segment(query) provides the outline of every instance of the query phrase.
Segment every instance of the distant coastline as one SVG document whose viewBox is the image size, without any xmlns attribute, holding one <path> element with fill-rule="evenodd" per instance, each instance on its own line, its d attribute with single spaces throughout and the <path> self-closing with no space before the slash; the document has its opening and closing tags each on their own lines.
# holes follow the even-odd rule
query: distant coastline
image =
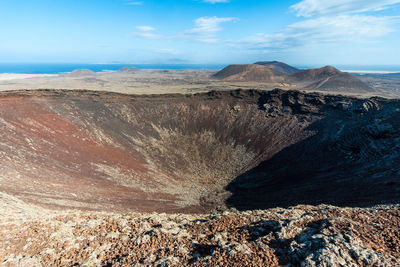
<svg viewBox="0 0 400 267">
<path fill-rule="evenodd" d="M 379 70 L 342 70 L 343 72 L 347 72 L 357 74 L 391 74 L 400 73 L 400 70 L 395 71 Z"/>
<path fill-rule="evenodd" d="M 140 69 L 165 69 L 174 70 L 183 69 L 190 70 L 188 69 L 201 70 L 219 70 L 226 66 L 225 64 L 91 64 L 51 63 L 47 64 L 43 63 L 0 63 L 0 73 L 15 74 L 61 74 L 71 72 L 77 69 L 89 69 L 95 72 L 103 72 L 116 71 L 124 67 L 136 67 Z"/>
<path fill-rule="evenodd" d="M 0 74 L 62 74 L 71 72 L 77 69 L 88 69 L 97 72 L 105 72 L 116 71 L 124 67 L 136 67 L 140 69 L 154 69 L 177 70 L 221 70 L 228 64 L 101 64 L 57 63 L 0 63 Z M 342 71 L 358 74 L 387 74 L 400 73 L 400 66 L 355 66 L 337 65 L 336 67 Z M 294 66 L 300 69 L 306 69 L 312 67 L 322 67 L 320 66 Z"/>
</svg>

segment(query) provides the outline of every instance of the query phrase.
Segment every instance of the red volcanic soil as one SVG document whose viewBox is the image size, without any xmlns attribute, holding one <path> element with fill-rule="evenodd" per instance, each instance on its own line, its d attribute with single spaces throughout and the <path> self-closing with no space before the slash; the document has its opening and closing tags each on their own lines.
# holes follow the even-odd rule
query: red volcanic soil
<svg viewBox="0 0 400 267">
<path fill-rule="evenodd" d="M 34 91 L 2 92 L 0 96 L 0 158 L 2 165 L 0 172 L 0 191 L 13 195 L 27 202 L 55 208 L 74 208 L 99 210 L 185 212 L 201 212 L 232 207 L 243 210 L 302 204 L 368 205 L 398 203 L 400 196 L 399 185 L 400 139 L 400 101 L 377 98 L 365 99 L 302 93 L 297 91 L 248 91 L 214 92 L 192 95 L 163 95 L 141 96 L 89 91 L 38 90 Z"/>
<path fill-rule="evenodd" d="M 126 95 L 106 92 L 49 90 L 0 92 L 0 265 L 7 266 L 193 266 L 399 266 L 400 260 L 400 101 L 380 98 L 361 99 L 275 89 L 271 91 L 240 90 L 186 95 Z M 368 207 L 337 207 L 325 204 Z"/>
<path fill-rule="evenodd" d="M 0 200 L 8 202 L 10 210 L 1 209 L 0 226 L 0 262 L 5 266 L 128 266 L 136 265 L 153 266 L 329 266 L 398 266 L 400 262 L 400 212 L 398 207 L 352 208 L 340 208 L 324 205 L 316 207 L 310 206 L 298 206 L 287 209 L 278 208 L 262 211 L 236 212 L 225 212 L 221 214 L 197 215 L 173 214 L 127 214 L 69 211 L 59 212 L 37 209 L 12 200 L 8 198 L 4 199 L 0 193 Z"/>
</svg>

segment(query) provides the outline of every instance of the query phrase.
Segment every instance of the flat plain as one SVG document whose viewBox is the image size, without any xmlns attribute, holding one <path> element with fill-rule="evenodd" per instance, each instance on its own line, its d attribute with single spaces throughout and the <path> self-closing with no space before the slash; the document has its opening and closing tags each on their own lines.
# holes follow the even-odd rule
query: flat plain
<svg viewBox="0 0 400 267">
<path fill-rule="evenodd" d="M 311 91 L 315 91 L 325 93 L 339 93 L 334 90 L 308 90 L 295 83 L 291 83 L 281 82 L 277 83 L 259 82 L 233 82 L 221 81 L 210 77 L 218 71 L 202 70 L 140 70 L 132 72 L 105 72 L 86 75 L 71 76 L 67 74 L 0 74 L 0 91 L 16 90 L 55 89 L 67 89 L 72 90 L 81 89 L 86 90 L 105 91 L 132 94 L 155 94 L 178 93 L 187 94 L 203 92 L 214 90 L 255 89 L 264 90 L 271 90 L 277 88 L 286 90 L 293 89 Z M 379 96 L 390 98 L 395 98 L 400 97 L 400 75 L 378 75 L 370 74 L 361 76 L 359 78 L 374 88 L 375 92 L 356 93 L 346 92 L 339 92 L 343 94 L 364 97 Z"/>
</svg>

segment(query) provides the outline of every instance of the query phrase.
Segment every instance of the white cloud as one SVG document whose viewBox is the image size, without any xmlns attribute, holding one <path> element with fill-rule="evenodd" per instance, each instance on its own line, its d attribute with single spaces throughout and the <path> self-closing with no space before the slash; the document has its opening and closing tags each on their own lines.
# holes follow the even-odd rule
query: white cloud
<svg viewBox="0 0 400 267">
<path fill-rule="evenodd" d="M 286 34 L 291 36 L 296 35 L 304 36 L 305 40 L 307 38 L 317 39 L 319 41 L 325 41 L 329 42 L 342 40 L 347 41 L 358 40 L 368 38 L 380 37 L 394 31 L 394 24 L 398 19 L 391 17 L 381 17 L 362 15 L 341 15 L 334 17 L 320 17 L 303 21 L 289 25 L 285 31 Z"/>
<path fill-rule="evenodd" d="M 192 29 L 192 31 L 205 32 L 217 32 L 223 29 L 219 26 L 222 23 L 237 20 L 237 18 L 231 17 L 227 17 L 221 18 L 214 16 L 212 17 L 201 17 L 195 20 L 195 22 L 196 28 Z"/>
<path fill-rule="evenodd" d="M 130 34 L 129 36 L 143 37 L 149 39 L 189 39 L 207 43 L 214 43 L 218 41 L 217 33 L 223 30 L 221 26 L 222 23 L 236 21 L 238 18 L 230 17 L 222 17 L 222 18 L 214 16 L 215 17 L 200 17 L 194 21 L 195 27 L 191 29 L 184 31 L 180 33 L 169 35 L 158 34 L 149 32 L 147 32 L 154 29 L 147 28 L 150 26 L 142 26 L 136 27 L 142 31 L 147 31 L 145 32 L 138 32 Z"/>
<path fill-rule="evenodd" d="M 151 31 L 155 30 L 153 27 L 149 26 L 138 26 L 136 27 L 138 30 L 145 31 Z"/>
<path fill-rule="evenodd" d="M 130 1 L 126 4 L 131 5 L 142 5 L 145 3 L 141 1 Z"/>
<path fill-rule="evenodd" d="M 251 36 L 237 42 L 233 42 L 232 45 L 251 50 L 264 51 L 280 51 L 312 45 L 343 44 L 348 44 L 363 43 L 375 41 L 379 38 L 397 30 L 400 22 L 400 17 L 396 16 L 380 16 L 378 11 L 390 8 L 395 4 L 400 3 L 400 0 L 337 0 L 333 1 L 323 0 L 303 0 L 290 7 L 295 12 L 298 17 L 307 17 L 309 18 L 289 25 L 277 32 L 273 33 L 263 33 L 253 36 Z"/>
<path fill-rule="evenodd" d="M 171 37 L 166 35 L 157 34 L 150 32 L 136 32 L 126 35 L 129 37 L 135 36 L 133 37 L 141 37 L 143 38 L 156 40 L 157 39 L 167 39 Z"/>
<path fill-rule="evenodd" d="M 308 17 L 322 15 L 345 14 L 352 14 L 365 12 L 370 11 L 377 11 L 386 9 L 391 7 L 392 5 L 400 3 L 400 0 L 333 0 L 303 0 L 298 3 L 291 6 L 291 9 L 297 13 L 297 16 Z"/>
<path fill-rule="evenodd" d="M 395 26 L 399 21 L 400 17 L 381 17 L 362 15 L 340 15 L 335 17 L 319 17 L 314 19 L 310 19 L 302 21 L 289 25 L 279 32 L 271 34 L 260 34 L 246 38 L 233 44 L 243 48 L 259 50 L 281 50 L 295 48 L 301 46 L 316 44 L 333 44 L 348 43 L 365 42 L 372 39 L 383 36 L 391 32 L 395 31 Z"/>
<path fill-rule="evenodd" d="M 214 4 L 219 3 L 226 3 L 230 1 L 228 0 L 203 0 L 203 2 Z"/>
<path fill-rule="evenodd" d="M 195 27 L 182 33 L 183 35 L 192 37 L 197 40 L 201 42 L 213 43 L 218 41 L 216 34 L 224 29 L 219 25 L 223 23 L 235 21 L 237 20 L 237 18 L 231 17 L 224 17 L 222 18 L 214 16 L 212 17 L 201 17 L 195 20 Z"/>
</svg>

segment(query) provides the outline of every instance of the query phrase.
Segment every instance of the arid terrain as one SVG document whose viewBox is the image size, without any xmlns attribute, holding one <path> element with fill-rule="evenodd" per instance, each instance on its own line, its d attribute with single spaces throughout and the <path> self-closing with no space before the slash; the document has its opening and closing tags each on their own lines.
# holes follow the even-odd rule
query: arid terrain
<svg viewBox="0 0 400 267">
<path fill-rule="evenodd" d="M 400 264 L 400 211 L 398 206 L 380 206 L 369 208 L 340 208 L 325 205 L 315 206 L 298 206 L 287 209 L 279 208 L 241 212 L 233 211 L 203 215 L 151 213 L 117 213 L 74 210 L 59 211 L 49 210 L 27 204 L 13 197 L 0 193 L 0 206 L 2 214 L 0 218 L 0 261 L 3 266 L 133 266 L 203 266 L 371 266 L 396 266 Z"/>
<path fill-rule="evenodd" d="M 400 119 L 400 104 L 395 87 L 382 87 L 382 78 L 357 77 L 330 67 L 308 70 L 297 70 L 276 62 L 231 66 L 221 71 L 140 70 L 128 68 L 108 73 L 94 73 L 87 69 L 60 75 L 0 75 L 0 213 L 0 264 L 6 266 L 178 266 L 184 265 L 205 266 L 400 266 Z M 266 64 L 273 64 L 277 70 L 267 69 Z"/>
<path fill-rule="evenodd" d="M 383 75 L 375 75 L 371 74 L 357 77 L 334 70 L 332 78 L 329 74 L 329 68 L 314 69 L 296 72 L 295 68 L 280 62 L 259 62 L 255 64 L 242 65 L 257 69 L 260 73 L 251 73 L 239 79 L 232 77 L 225 79 L 212 78 L 218 71 L 202 70 L 134 70 L 130 69 L 111 72 L 96 73 L 81 71 L 69 74 L 0 74 L 0 91 L 16 90 L 59 89 L 104 91 L 131 94 L 156 94 L 177 93 L 190 94 L 215 90 L 226 91 L 238 89 L 250 89 L 271 90 L 277 88 L 288 90 L 296 89 L 305 91 L 320 92 L 326 94 L 340 94 L 365 97 L 378 96 L 389 98 L 396 98 L 400 97 L 399 85 L 400 79 L 398 75 L 391 74 Z M 311 79 L 311 75 L 316 72 L 323 72 L 328 70 L 320 79 Z M 271 67 L 275 69 L 268 69 L 266 64 Z M 351 91 L 352 86 L 356 89 Z M 269 72 L 269 76 L 264 75 Z"/>
</svg>

